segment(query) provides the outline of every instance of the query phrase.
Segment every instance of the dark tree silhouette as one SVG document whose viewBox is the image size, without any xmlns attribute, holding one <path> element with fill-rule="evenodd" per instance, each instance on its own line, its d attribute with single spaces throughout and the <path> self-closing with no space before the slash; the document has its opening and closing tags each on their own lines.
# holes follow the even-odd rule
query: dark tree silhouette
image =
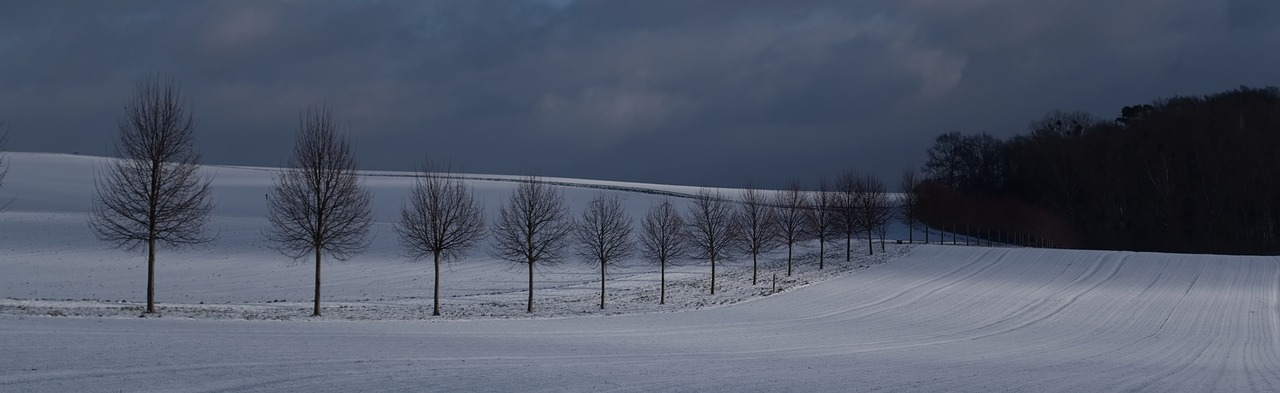
<svg viewBox="0 0 1280 393">
<path fill-rule="evenodd" d="M 1029 125 L 1025 133 L 1001 141 L 984 134 L 968 135 L 950 133 L 939 137 L 931 149 L 921 196 L 921 221 L 937 227 L 974 228 L 994 240 L 1016 244 L 1034 243 L 1065 247 L 1196 253 L 1280 254 L 1280 172 L 1275 147 L 1280 143 L 1280 88 L 1240 88 L 1203 96 L 1179 96 L 1121 108 L 1119 119 L 1105 120 L 1083 112 L 1051 111 Z"/>
<path fill-rule="evenodd" d="M 774 210 L 769 204 L 769 200 L 764 193 L 748 184 L 742 195 L 737 214 L 737 219 L 739 231 L 739 246 L 743 252 L 752 255 L 753 266 L 752 283 L 755 286 L 758 282 L 758 258 L 760 254 L 770 251 L 779 245 L 778 221 Z"/>
<path fill-rule="evenodd" d="M 858 180 L 861 176 L 857 171 L 849 170 L 841 174 L 836 183 L 835 188 L 834 211 L 837 217 L 835 221 L 836 227 L 844 236 L 846 241 L 846 262 L 851 261 L 851 239 L 862 227 L 860 219 Z"/>
<path fill-rule="evenodd" d="M 600 193 L 589 202 L 580 219 L 576 223 L 574 233 L 579 246 L 578 253 L 580 257 L 599 264 L 601 275 L 601 289 L 600 308 L 605 309 L 605 292 L 606 270 L 609 263 L 630 257 L 636 248 L 631 240 L 631 233 L 634 222 L 626 213 L 617 196 L 607 197 Z"/>
<path fill-rule="evenodd" d="M 839 221 L 838 206 L 837 202 L 839 195 L 831 191 L 826 179 L 820 179 L 811 199 L 813 203 L 813 208 L 809 217 L 809 225 L 812 235 L 817 238 L 819 247 L 819 270 L 823 269 L 825 264 L 825 245 L 834 233 Z"/>
<path fill-rule="evenodd" d="M 440 290 L 440 260 L 454 260 L 462 256 L 465 251 L 476 244 L 485 233 L 485 223 L 480 205 L 476 202 L 473 192 L 461 179 L 454 177 L 448 167 L 442 168 L 427 160 L 410 191 L 408 204 L 402 211 L 401 220 L 396 229 L 409 256 L 419 260 L 431 256 L 434 263 L 433 316 L 440 316 L 439 294 Z"/>
<path fill-rule="evenodd" d="M 685 255 L 688 251 L 687 234 L 684 221 L 669 200 L 665 200 L 660 204 L 651 208 L 642 223 L 642 230 L 639 234 L 639 240 L 640 250 L 645 257 L 660 262 L 660 304 L 665 304 L 665 268 L 668 261 Z"/>
<path fill-rule="evenodd" d="M 882 211 L 883 213 L 880 217 L 875 226 L 876 232 L 880 241 L 882 254 L 886 249 L 886 240 L 890 224 L 893 222 L 896 210 L 892 204 L 892 200 L 886 195 L 885 201 L 887 202 Z"/>
<path fill-rule="evenodd" d="M 809 199 L 809 194 L 801 189 L 799 183 L 793 181 L 789 183 L 787 189 L 777 192 L 773 204 L 778 225 L 778 235 L 787 248 L 787 276 L 792 275 L 793 265 L 792 257 L 794 244 L 808 238 L 810 233 L 810 216 L 814 211 Z"/>
<path fill-rule="evenodd" d="M 321 316 L 321 271 L 322 253 L 326 252 L 340 260 L 346 260 L 352 255 L 362 251 L 368 246 L 367 233 L 373 222 L 369 191 L 363 187 L 349 138 L 340 130 L 339 122 L 328 106 L 320 105 L 308 108 L 301 113 L 294 151 L 287 167 L 278 174 L 268 199 L 270 229 L 267 236 L 282 254 L 295 259 L 301 259 L 314 254 L 315 266 L 315 287 L 313 316 Z"/>
<path fill-rule="evenodd" d="M 711 294 L 715 294 L 716 261 L 720 258 L 727 256 L 736 237 L 736 219 L 731 205 L 721 192 L 701 189 L 689 206 L 689 216 L 687 221 L 689 236 L 689 244 L 694 257 L 709 260 L 711 267 L 711 283 L 710 290 Z"/>
<path fill-rule="evenodd" d="M 911 167 L 903 171 L 899 180 L 899 189 L 898 216 L 904 224 L 908 226 L 908 243 L 914 243 L 914 229 L 918 219 L 918 204 L 919 198 L 917 189 L 920 182 L 917 176 L 917 172 L 915 168 Z"/>
<path fill-rule="evenodd" d="M 194 122 L 187 102 L 181 98 L 180 88 L 171 79 L 158 76 L 150 76 L 138 81 L 132 98 L 125 104 L 125 116 L 118 121 L 119 139 L 115 145 L 115 159 L 109 162 L 106 170 L 95 175 L 96 194 L 89 222 L 99 239 L 128 250 L 147 247 L 147 305 L 145 313 L 155 313 L 155 266 L 157 245 L 177 247 L 209 242 L 213 239 L 203 232 L 213 206 L 209 198 L 210 180 L 199 175 L 199 155 L 194 148 Z"/>
<path fill-rule="evenodd" d="M 868 255 L 874 255 L 873 240 L 873 234 L 888 224 L 892 217 L 893 207 L 884 186 L 883 182 L 873 175 L 865 174 L 852 176 L 852 205 L 856 212 L 854 220 L 859 230 L 867 235 Z"/>
<path fill-rule="evenodd" d="M 572 218 L 568 215 L 563 196 L 559 191 L 535 176 L 530 176 L 521 182 L 506 204 L 502 206 L 492 229 L 494 238 L 492 252 L 494 257 L 515 263 L 527 265 L 529 286 L 527 308 L 528 314 L 533 312 L 534 269 L 539 265 L 558 262 L 562 258 L 574 226 Z"/>
<path fill-rule="evenodd" d="M 925 165 L 925 171 L 930 178 L 942 182 L 951 188 L 988 192 L 1002 187 L 1007 170 L 1003 142 L 986 133 L 971 135 L 965 135 L 959 132 L 951 132 L 937 137 L 933 146 L 927 151 L 928 159 Z"/>
</svg>

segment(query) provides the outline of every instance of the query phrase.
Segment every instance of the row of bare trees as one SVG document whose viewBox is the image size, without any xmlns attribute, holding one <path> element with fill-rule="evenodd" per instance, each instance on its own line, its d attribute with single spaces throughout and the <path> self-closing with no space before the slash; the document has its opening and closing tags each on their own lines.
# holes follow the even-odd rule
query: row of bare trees
<svg viewBox="0 0 1280 393">
<path fill-rule="evenodd" d="M 794 247 L 797 243 L 817 239 L 821 245 L 820 254 L 825 254 L 825 244 L 839 227 L 850 233 L 866 233 L 869 244 L 874 234 L 883 235 L 896 210 L 882 184 L 876 178 L 851 172 L 841 179 L 839 191 L 805 191 L 795 182 L 782 191 L 764 191 L 748 186 L 736 200 L 717 190 L 702 189 L 690 202 L 683 216 L 669 200 L 652 207 L 641 223 L 641 230 L 632 240 L 633 221 L 626 213 L 619 199 L 601 194 L 589 202 L 579 219 L 571 218 L 560 191 L 534 177 L 525 179 L 501 210 L 495 223 L 492 256 L 529 266 L 528 312 L 533 312 L 533 271 L 540 265 L 558 262 L 575 241 L 578 257 L 599 266 L 601 274 L 600 308 L 605 307 L 606 273 L 611 263 L 631 257 L 637 251 L 660 266 L 660 303 L 665 303 L 665 275 L 667 262 L 685 257 L 708 261 L 710 268 L 710 293 L 715 294 L 717 262 L 738 255 L 750 255 L 752 259 L 752 285 L 759 284 L 759 256 L 783 246 L 787 247 L 787 276 L 793 273 Z M 824 264 L 825 255 L 820 255 L 820 270 Z M 424 173 L 427 177 L 439 175 Z"/>
<path fill-rule="evenodd" d="M 170 78 L 154 75 L 140 79 L 125 106 L 125 114 L 118 122 L 118 139 L 115 145 L 116 158 L 95 176 L 96 192 L 88 223 L 100 239 L 129 250 L 147 248 L 147 304 L 145 313 L 155 313 L 155 283 L 156 251 L 158 246 L 180 247 L 213 241 L 205 229 L 214 205 L 210 193 L 211 178 L 200 173 L 199 155 L 195 150 L 195 122 L 189 102 L 182 97 L 180 87 Z M 321 105 L 304 110 L 300 118 L 296 145 L 287 169 L 279 174 L 268 197 L 270 230 L 266 234 L 280 252 L 297 259 L 310 255 L 315 256 L 315 315 L 320 315 L 321 265 L 323 252 L 343 259 L 367 247 L 367 231 L 373 223 L 369 193 L 360 183 L 350 143 L 330 108 Z"/>
<path fill-rule="evenodd" d="M 819 240 L 819 269 L 825 266 L 825 244 L 839 234 L 846 236 L 846 260 L 850 260 L 852 236 L 865 233 L 870 254 L 873 234 L 883 237 L 896 209 L 881 180 L 851 171 L 840 176 L 831 190 L 821 181 L 817 191 L 805 191 L 795 182 L 783 191 L 764 191 L 749 187 L 736 199 L 706 188 L 693 197 L 684 216 L 668 200 L 652 207 L 640 224 L 640 231 L 632 236 L 635 225 L 618 198 L 601 194 L 589 202 L 579 217 L 572 217 L 560 190 L 532 175 L 520 183 L 489 228 L 472 190 L 446 166 L 426 162 L 412 187 L 396 228 L 408 257 L 434 260 L 435 280 L 433 314 L 439 316 L 440 262 L 459 258 L 490 235 L 492 257 L 528 266 L 528 313 L 533 311 L 534 271 L 542 265 L 560 262 L 569 251 L 601 268 L 601 308 L 605 308 L 605 283 L 610 265 L 639 253 L 661 266 L 661 303 L 665 303 L 665 275 L 667 262 L 688 256 L 711 263 L 711 294 L 715 294 L 716 262 L 735 255 L 751 255 L 753 285 L 758 283 L 760 255 L 787 246 L 787 276 L 793 273 L 793 247 L 801 241 Z M 154 313 L 156 246 L 178 247 L 212 241 L 205 229 L 213 205 L 210 195 L 210 178 L 199 173 L 199 154 L 194 150 L 195 122 L 189 105 L 172 79 L 153 76 L 141 79 L 118 125 L 117 159 L 95 178 L 97 193 L 89 221 L 99 238 L 126 249 L 148 248 L 147 313 Z M 324 254 L 343 260 L 366 249 L 373 220 L 370 192 L 361 183 L 350 139 L 330 107 L 321 104 L 301 111 L 292 158 L 278 175 L 267 198 L 269 227 L 265 234 L 279 252 L 294 259 L 315 258 L 314 315 L 321 315 L 321 270 Z"/>
</svg>

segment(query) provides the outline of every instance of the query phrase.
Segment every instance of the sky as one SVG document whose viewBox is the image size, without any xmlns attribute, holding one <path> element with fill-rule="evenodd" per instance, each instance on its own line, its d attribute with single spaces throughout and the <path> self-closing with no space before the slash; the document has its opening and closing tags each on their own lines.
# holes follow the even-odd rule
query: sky
<svg viewBox="0 0 1280 393">
<path fill-rule="evenodd" d="M 1054 110 L 1085 111 L 1102 118 L 1116 118 L 1121 107 L 1177 95 L 1201 95 L 1245 86 L 1280 86 L 1280 3 L 1273 0 L 1127 0 L 603 1 L 563 0 L 366 1 L 37 1 L 0 3 L 0 120 L 9 124 L 9 150 L 110 155 L 118 120 L 137 80 L 150 74 L 168 75 L 179 83 L 196 116 L 198 148 L 209 164 L 279 166 L 289 158 L 300 112 L 310 105 L 329 104 L 352 136 L 362 169 L 411 170 L 426 158 L 451 162 L 454 168 L 473 173 L 522 174 L 691 185 L 780 187 L 793 180 L 808 185 L 851 169 L 878 175 L 892 186 L 904 168 L 922 165 L 934 137 L 947 131 L 984 132 L 1003 137 L 1026 131 L 1027 124 Z"/>
</svg>

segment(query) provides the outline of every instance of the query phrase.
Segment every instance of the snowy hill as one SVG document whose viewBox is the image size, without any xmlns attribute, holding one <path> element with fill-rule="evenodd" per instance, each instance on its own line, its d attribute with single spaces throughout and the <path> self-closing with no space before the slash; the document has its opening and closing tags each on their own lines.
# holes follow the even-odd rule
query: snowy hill
<svg viewBox="0 0 1280 393">
<path fill-rule="evenodd" d="M 145 251 L 123 252 L 97 240 L 86 221 L 94 191 L 93 174 L 106 163 L 105 158 L 57 154 L 9 153 L 11 168 L 0 198 L 13 201 L 0 215 L 0 272 L 0 310 L 33 314 L 53 312 L 76 315 L 134 315 L 145 289 Z M 264 237 L 267 194 L 277 170 L 270 168 L 207 166 L 203 171 L 213 177 L 212 189 L 216 204 L 209 230 L 218 236 L 214 242 L 194 249 L 158 252 L 157 301 L 164 314 L 234 318 L 301 318 L 313 292 L 313 267 L 304 261 L 296 262 L 274 251 Z M 323 302 L 339 308 L 329 315 L 343 319 L 419 318 L 430 311 L 431 263 L 404 258 L 394 226 L 414 178 L 407 172 L 365 172 L 363 181 L 372 192 L 375 220 L 369 250 L 347 261 L 326 263 Z M 738 302 L 770 292 L 772 286 L 750 285 L 750 259 L 739 258 L 721 262 L 716 296 L 708 295 L 709 267 L 702 261 L 682 261 L 668 269 L 668 304 L 659 308 L 657 265 L 634 257 L 610 271 L 610 306 L 603 313 L 672 311 Z M 524 267 L 488 257 L 486 240 L 465 259 L 448 265 L 442 275 L 442 309 L 446 317 L 523 316 L 527 279 Z M 556 266 L 536 272 L 535 309 L 540 317 L 603 312 L 598 309 L 599 269 L 571 258 Z M 563 190 L 571 213 L 577 215 L 586 202 L 600 193 L 618 195 L 637 223 L 651 206 L 669 198 L 682 213 L 695 187 L 547 178 Z M 888 256 L 864 257 L 865 241 L 856 242 L 858 260 L 816 271 L 816 247 L 808 243 L 798 250 L 800 274 L 779 280 L 783 289 L 818 281 L 900 255 L 905 250 L 894 246 Z M 515 187 L 517 176 L 465 175 L 491 219 Z M 782 272 L 785 254 L 775 253 L 764 259 L 766 277 Z"/>
<path fill-rule="evenodd" d="M 813 284 L 766 296 L 744 279 L 742 260 L 729 265 L 723 297 L 712 298 L 701 288 L 705 266 L 688 262 L 679 269 L 689 287 L 670 310 L 650 305 L 651 267 L 635 262 L 611 280 L 618 289 L 617 315 L 609 317 L 523 318 L 520 273 L 480 253 L 446 272 L 446 319 L 403 314 L 423 301 L 430 267 L 399 257 L 388 225 L 408 180 L 391 176 L 368 177 L 378 202 L 379 230 L 369 254 L 327 267 L 332 318 L 306 319 L 307 265 L 290 263 L 259 240 L 269 170 L 214 167 L 220 203 L 214 225 L 221 238 L 205 250 L 162 253 L 160 318 L 136 319 L 143 276 L 141 256 L 107 249 L 93 238 L 84 222 L 95 158 L 13 153 L 12 176 L 4 195 L 15 202 L 0 217 L 0 297 L 0 391 L 362 391 L 1034 391 L 1267 392 L 1280 390 L 1280 259 L 1255 257 L 943 246 L 895 247 L 896 260 L 865 259 L 818 273 L 807 259 L 799 276 Z M 540 273 L 539 317 L 592 313 L 593 282 L 590 268 L 569 263 Z M 473 180 L 491 209 L 512 184 L 497 180 Z M 624 194 L 629 208 L 641 212 L 659 195 L 611 190 Z M 565 193 L 579 204 L 599 189 L 571 187 Z M 278 317 L 286 321 L 247 321 L 242 319 Z"/>
</svg>

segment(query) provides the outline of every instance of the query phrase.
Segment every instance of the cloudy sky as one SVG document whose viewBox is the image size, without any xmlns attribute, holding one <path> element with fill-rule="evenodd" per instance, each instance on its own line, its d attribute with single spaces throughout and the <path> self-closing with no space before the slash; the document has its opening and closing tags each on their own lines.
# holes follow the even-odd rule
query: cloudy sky
<svg viewBox="0 0 1280 393">
<path fill-rule="evenodd" d="M 893 179 L 905 166 L 920 165 L 933 136 L 952 130 L 1009 136 L 1050 110 L 1084 110 L 1105 118 L 1115 118 L 1120 107 L 1175 95 L 1204 94 L 1237 87 L 1280 85 L 1280 2 L 1267 0 L 1043 0 L 688 1 L 470 0 L 462 1 L 28 1 L 0 3 L 0 119 L 10 124 L 10 150 L 109 154 L 123 104 L 138 78 L 157 71 L 175 77 L 194 107 L 200 148 L 207 163 L 275 166 L 286 161 L 300 109 L 327 101 L 349 126 L 365 169 L 411 169 L 426 156 L 449 160 L 467 172 L 559 176 L 701 185 L 779 185 L 792 178 L 807 183 L 851 167 Z"/>
</svg>

